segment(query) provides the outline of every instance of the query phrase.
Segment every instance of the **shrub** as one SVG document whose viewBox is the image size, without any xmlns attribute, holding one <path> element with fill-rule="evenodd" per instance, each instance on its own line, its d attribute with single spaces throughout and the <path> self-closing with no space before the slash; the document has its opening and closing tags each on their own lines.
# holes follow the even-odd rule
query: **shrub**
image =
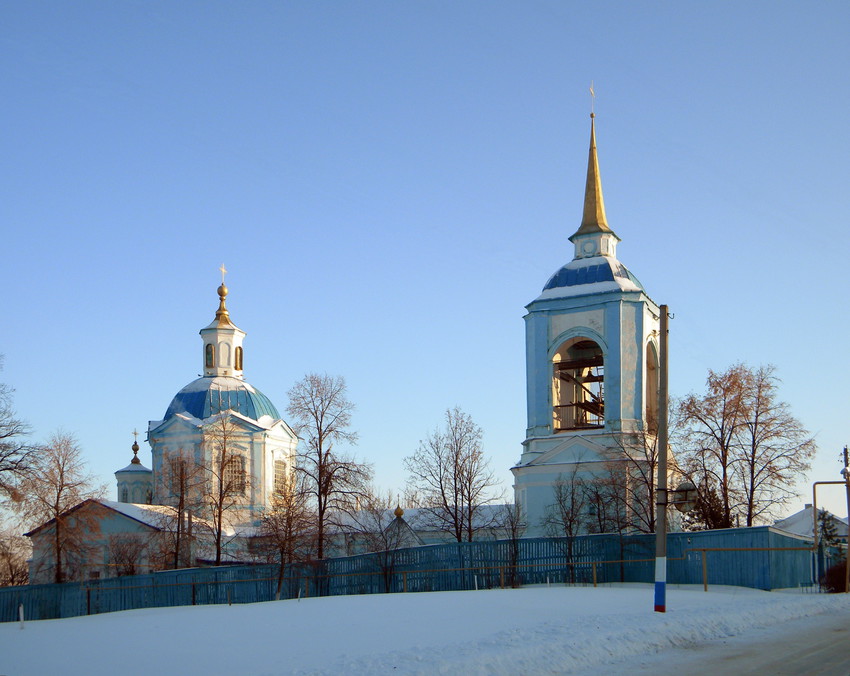
<svg viewBox="0 0 850 676">
<path fill-rule="evenodd" d="M 820 584 L 822 589 L 829 593 L 841 593 L 845 592 L 845 571 L 846 561 L 842 561 L 830 567 L 821 577 Z"/>
</svg>

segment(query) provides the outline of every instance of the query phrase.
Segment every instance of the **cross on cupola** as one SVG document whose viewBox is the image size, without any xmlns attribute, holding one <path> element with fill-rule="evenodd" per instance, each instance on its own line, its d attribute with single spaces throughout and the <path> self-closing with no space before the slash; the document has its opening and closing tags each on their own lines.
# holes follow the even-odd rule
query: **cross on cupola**
<svg viewBox="0 0 850 676">
<path fill-rule="evenodd" d="M 131 449 L 134 455 L 131 461 L 131 464 L 142 464 L 138 456 L 138 452 L 140 448 L 138 444 L 138 432 L 134 429 L 133 433 L 134 437 L 134 442 Z"/>
<path fill-rule="evenodd" d="M 226 300 L 229 290 L 225 284 L 226 269 L 223 263 L 220 268 L 222 282 L 217 291 L 219 298 L 219 305 L 212 323 L 200 331 L 204 344 L 203 360 L 204 370 L 204 376 L 209 377 L 226 376 L 243 378 L 243 351 L 242 344 L 245 334 L 233 324 L 226 306 Z"/>
</svg>

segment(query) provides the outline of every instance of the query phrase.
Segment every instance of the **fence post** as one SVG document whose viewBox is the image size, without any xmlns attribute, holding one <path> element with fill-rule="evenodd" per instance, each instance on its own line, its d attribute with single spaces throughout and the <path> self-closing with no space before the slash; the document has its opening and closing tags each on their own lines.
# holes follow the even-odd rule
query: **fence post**
<svg viewBox="0 0 850 676">
<path fill-rule="evenodd" d="M 500 578 L 500 588 L 503 589 L 505 588 L 504 571 L 504 567 L 500 566 L 499 570 Z"/>
<path fill-rule="evenodd" d="M 403 570 L 402 574 L 403 580 L 403 592 L 407 592 L 408 591 L 407 580 L 407 572 Z"/>
<path fill-rule="evenodd" d="M 305 579 L 305 598 L 309 597 L 309 577 Z"/>
<path fill-rule="evenodd" d="M 592 566 L 593 584 L 594 588 L 597 587 L 597 569 L 596 562 L 594 561 L 592 562 Z"/>
<path fill-rule="evenodd" d="M 89 615 L 91 614 L 91 599 L 90 597 L 91 593 L 91 589 L 88 587 L 86 587 L 87 612 L 86 614 Z"/>
<path fill-rule="evenodd" d="M 703 577 L 704 591 L 706 592 L 708 591 L 707 576 L 707 553 L 705 549 L 701 550 L 702 558 L 702 571 Z"/>
</svg>

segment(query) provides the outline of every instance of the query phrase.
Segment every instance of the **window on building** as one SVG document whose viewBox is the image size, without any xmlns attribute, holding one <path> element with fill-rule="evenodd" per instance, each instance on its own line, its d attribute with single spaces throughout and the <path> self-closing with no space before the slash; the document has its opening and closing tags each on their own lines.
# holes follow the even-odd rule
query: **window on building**
<svg viewBox="0 0 850 676">
<path fill-rule="evenodd" d="M 205 367 L 209 368 L 213 368 L 215 360 L 214 355 L 214 346 L 211 344 L 207 344 L 205 347 Z"/>
<path fill-rule="evenodd" d="M 235 352 L 235 370 L 243 370 L 243 349 L 240 345 L 240 347 L 236 347 Z"/>
<path fill-rule="evenodd" d="M 129 494 L 128 489 L 125 485 L 121 490 L 121 494 L 120 501 L 126 503 L 129 501 Z"/>
<path fill-rule="evenodd" d="M 287 463 L 283 460 L 275 460 L 274 465 L 274 490 L 275 494 L 280 495 L 285 494 L 289 485 L 289 479 L 287 469 Z"/>
<path fill-rule="evenodd" d="M 186 479 L 187 468 L 184 459 L 180 457 L 167 457 L 164 469 L 168 483 L 169 496 L 179 496 L 184 483 Z"/>
<path fill-rule="evenodd" d="M 234 455 L 229 458 L 224 467 L 224 475 L 223 479 L 228 491 L 232 491 L 238 494 L 244 494 L 246 489 L 246 483 L 245 460 L 244 456 Z"/>
<path fill-rule="evenodd" d="M 555 432 L 589 428 L 600 428 L 604 426 L 604 360 L 602 350 L 596 342 L 583 338 L 577 338 L 564 343 L 553 357 L 553 427 Z"/>
</svg>

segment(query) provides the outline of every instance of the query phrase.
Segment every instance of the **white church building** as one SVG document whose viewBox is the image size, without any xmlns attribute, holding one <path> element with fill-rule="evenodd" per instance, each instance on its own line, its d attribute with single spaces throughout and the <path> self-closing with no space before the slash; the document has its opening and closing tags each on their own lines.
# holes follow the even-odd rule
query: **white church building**
<svg viewBox="0 0 850 676">
<path fill-rule="evenodd" d="M 115 544 L 126 544 L 128 538 L 143 539 L 146 545 L 134 563 L 138 573 L 158 568 L 156 547 L 169 537 L 178 519 L 189 529 L 189 511 L 194 525 L 192 554 L 183 558 L 190 563 L 208 558 L 212 519 L 204 508 L 223 483 L 231 487 L 223 523 L 225 560 L 241 557 L 246 542 L 242 535 L 255 532 L 262 512 L 271 505 L 275 489 L 290 481 L 294 473 L 298 437 L 268 398 L 245 380 L 243 369 L 245 332 L 234 325 L 226 308 L 227 287 L 223 283 L 218 287 L 219 305 L 212 322 L 201 330 L 203 376 L 189 383 L 173 397 L 162 419 L 149 422 L 147 438 L 151 448 L 152 469 L 144 466 L 138 456 L 139 444 L 134 442 L 131 464 L 115 472 L 118 501 L 87 500 L 66 513 L 70 519 L 79 521 L 89 531 L 87 547 L 77 548 L 83 560 L 64 562 L 71 577 L 107 577 L 115 574 Z M 53 520 L 29 532 L 34 552 L 30 567 L 30 578 L 33 583 L 53 581 L 52 550 Z M 193 478 L 189 490 L 181 490 L 177 467 Z M 224 433 L 229 460 L 224 467 L 219 461 Z M 182 492 L 184 512 L 177 516 L 176 512 Z M 213 476 L 218 468 L 221 477 Z"/>
<path fill-rule="evenodd" d="M 218 289 L 219 305 L 213 321 L 201 330 L 203 376 L 189 383 L 173 397 L 162 420 L 150 421 L 147 436 L 152 455 L 152 491 L 154 504 L 176 505 L 173 471 L 173 461 L 185 460 L 197 467 L 214 467 L 220 449 L 223 430 L 227 437 L 228 452 L 235 457 L 224 469 L 228 483 L 236 483 L 241 487 L 238 504 L 228 511 L 235 524 L 255 523 L 263 510 L 270 506 L 276 486 L 281 487 L 290 480 L 294 472 L 297 436 L 282 418 L 274 404 L 261 392 L 245 380 L 243 370 L 243 340 L 246 334 L 232 323 L 226 304 L 227 288 L 223 283 Z"/>
<path fill-rule="evenodd" d="M 275 489 L 290 480 L 294 472 L 297 436 L 282 418 L 274 404 L 261 392 L 245 380 L 243 370 L 245 333 L 233 324 L 226 306 L 227 287 L 223 284 L 218 288 L 219 304 L 214 320 L 201 330 L 203 375 L 180 390 L 171 401 L 162 419 L 149 422 L 147 438 L 152 454 L 152 470 L 143 467 L 135 455 L 139 446 L 134 444 L 134 457 L 130 465 L 116 473 L 119 502 L 143 502 L 139 496 L 149 495 L 151 504 L 176 506 L 177 494 L 174 472 L 175 462 L 185 461 L 189 466 L 207 468 L 216 466 L 216 454 L 220 452 L 222 430 L 226 430 L 228 451 L 234 458 L 224 469 L 228 482 L 241 486 L 236 504 L 227 511 L 233 525 L 255 524 L 262 511 L 270 506 Z"/>
</svg>

